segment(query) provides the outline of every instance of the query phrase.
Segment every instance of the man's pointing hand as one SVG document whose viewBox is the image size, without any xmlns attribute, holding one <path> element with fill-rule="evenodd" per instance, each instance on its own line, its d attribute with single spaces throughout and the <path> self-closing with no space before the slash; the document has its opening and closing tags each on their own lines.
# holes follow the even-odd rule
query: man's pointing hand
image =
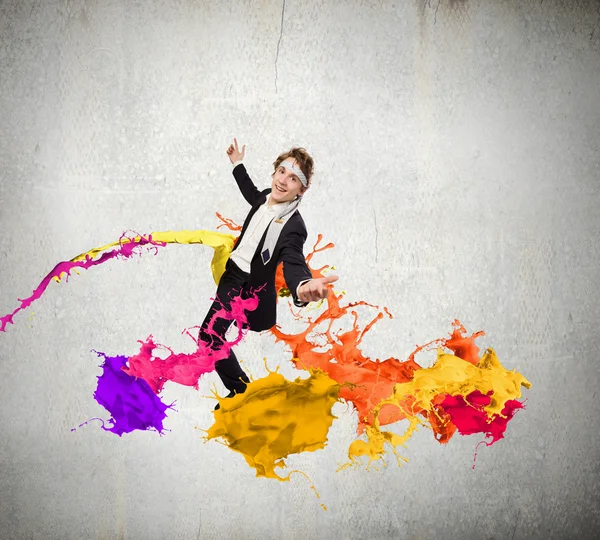
<svg viewBox="0 0 600 540">
<path fill-rule="evenodd" d="M 328 295 L 330 287 L 328 285 L 338 280 L 338 276 L 334 275 L 329 275 L 325 277 L 312 279 L 301 286 L 298 290 L 298 297 L 301 302 L 311 302 L 320 300 L 326 298 Z"/>
</svg>

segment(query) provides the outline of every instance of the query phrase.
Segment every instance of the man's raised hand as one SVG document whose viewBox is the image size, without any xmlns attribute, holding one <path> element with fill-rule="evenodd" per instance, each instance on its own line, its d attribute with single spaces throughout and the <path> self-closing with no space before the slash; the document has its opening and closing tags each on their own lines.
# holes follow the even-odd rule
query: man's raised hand
<svg viewBox="0 0 600 540">
<path fill-rule="evenodd" d="M 245 153 L 245 145 L 243 145 L 241 153 L 239 150 L 238 145 L 236 138 L 234 138 L 234 144 L 230 145 L 226 151 L 232 164 L 239 160 L 243 160 Z"/>
<path fill-rule="evenodd" d="M 328 285 L 338 280 L 338 276 L 334 275 L 329 275 L 325 277 L 312 279 L 301 286 L 298 291 L 298 297 L 301 302 L 308 302 L 317 301 L 328 297 L 329 289 Z"/>
</svg>

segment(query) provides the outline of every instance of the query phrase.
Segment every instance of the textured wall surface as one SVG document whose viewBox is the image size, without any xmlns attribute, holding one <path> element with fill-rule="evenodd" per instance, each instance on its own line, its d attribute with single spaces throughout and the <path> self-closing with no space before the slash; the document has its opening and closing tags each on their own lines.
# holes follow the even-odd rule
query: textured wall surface
<svg viewBox="0 0 600 540">
<path fill-rule="evenodd" d="M 372 357 L 405 359 L 416 345 L 446 335 L 456 317 L 471 331 L 485 330 L 480 347 L 493 347 L 506 368 L 520 370 L 532 383 L 525 407 L 509 425 L 505 439 L 472 457 L 480 436 L 455 437 L 444 447 L 426 430 L 418 431 L 402 453 L 411 461 L 399 468 L 392 458 L 382 471 L 336 471 L 354 435 L 357 415 L 340 403 L 326 449 L 291 457 L 288 465 L 306 471 L 322 496 L 320 502 L 300 474 L 287 483 L 256 477 L 240 455 L 213 441 L 203 445 L 196 426 L 207 430 L 212 421 L 211 387 L 223 388 L 214 373 L 203 378 L 199 391 L 175 385 L 165 387 L 166 401 L 178 401 L 165 436 L 140 431 L 118 438 L 93 422 L 72 432 L 83 421 L 107 414 L 93 399 L 99 361 L 91 349 L 130 355 L 148 334 L 180 351 L 191 347 L 181 330 L 202 322 L 214 290 L 209 268 L 212 251 L 201 246 L 170 246 L 159 254 L 93 268 L 56 285 L 0 335 L 0 538 L 412 539 L 595 538 L 600 530 L 600 443 L 598 413 L 600 290 L 600 2 L 567 0 L 225 1 L 161 0 L 0 0 L 0 313 L 9 313 L 58 262 L 117 239 L 124 230 L 215 229 L 217 211 L 240 223 L 248 210 L 233 181 L 225 150 L 234 137 L 247 146 L 247 166 L 256 183 L 267 188 L 274 158 L 292 145 L 304 145 L 315 158 L 316 175 L 301 209 L 309 230 L 308 251 L 320 233 L 336 246 L 317 260 L 335 265 L 348 298 L 387 306 L 395 318 L 380 322 L 365 339 L 362 349 Z M 255 378 L 266 374 L 263 357 L 290 377 L 289 353 L 268 336 L 251 334 L 237 351 Z M 279 307 L 282 322 L 292 320 L 286 308 Z"/>
</svg>

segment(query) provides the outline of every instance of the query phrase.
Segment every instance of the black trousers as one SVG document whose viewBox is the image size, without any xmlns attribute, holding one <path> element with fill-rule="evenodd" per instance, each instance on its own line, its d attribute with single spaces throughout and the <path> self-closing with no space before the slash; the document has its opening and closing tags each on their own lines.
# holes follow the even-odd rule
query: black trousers
<svg viewBox="0 0 600 540">
<path fill-rule="evenodd" d="M 225 271 L 221 278 L 216 293 L 216 299 L 211 306 L 199 331 L 199 338 L 216 350 L 226 341 L 225 335 L 233 321 L 217 318 L 213 326 L 213 330 L 218 336 L 206 333 L 206 329 L 214 313 L 223 307 L 230 309 L 231 296 L 237 296 L 241 294 L 243 298 L 247 298 L 247 287 L 250 275 L 239 268 L 232 260 L 228 260 Z M 215 369 L 227 389 L 231 392 L 242 393 L 246 390 L 246 385 L 250 382 L 248 377 L 241 367 L 234 352 L 230 350 L 229 356 L 216 362 Z"/>
</svg>

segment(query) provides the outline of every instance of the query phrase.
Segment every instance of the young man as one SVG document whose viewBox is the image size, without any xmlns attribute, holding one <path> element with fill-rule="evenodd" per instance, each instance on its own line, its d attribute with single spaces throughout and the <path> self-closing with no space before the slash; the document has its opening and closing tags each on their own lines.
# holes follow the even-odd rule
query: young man
<svg viewBox="0 0 600 540">
<path fill-rule="evenodd" d="M 219 282 L 216 297 L 200 329 L 199 337 L 214 349 L 218 349 L 225 340 L 225 335 L 232 321 L 217 318 L 213 328 L 219 337 L 205 333 L 207 326 L 214 313 L 222 306 L 229 310 L 231 295 L 247 295 L 250 288 L 254 291 L 262 286 L 258 294 L 259 301 L 257 309 L 247 313 L 249 330 L 258 332 L 272 327 L 276 322 L 276 301 L 275 278 L 277 267 L 282 260 L 284 277 L 296 306 L 301 308 L 311 302 L 328 297 L 328 285 L 339 278 L 333 275 L 323 278 L 313 279 L 304 257 L 303 246 L 307 236 L 305 224 L 297 208 L 303 195 L 309 187 L 313 171 L 313 160 L 304 148 L 293 148 L 287 152 L 280 154 L 274 163 L 271 188 L 259 191 L 250 178 L 242 162 L 245 155 L 245 144 L 240 151 L 236 138 L 226 151 L 233 166 L 233 175 L 243 196 L 252 207 L 244 222 L 240 236 L 226 264 L 226 269 Z M 229 392 L 228 398 L 245 391 L 249 380 L 232 350 L 228 357 L 215 363 L 215 369 Z"/>
</svg>

